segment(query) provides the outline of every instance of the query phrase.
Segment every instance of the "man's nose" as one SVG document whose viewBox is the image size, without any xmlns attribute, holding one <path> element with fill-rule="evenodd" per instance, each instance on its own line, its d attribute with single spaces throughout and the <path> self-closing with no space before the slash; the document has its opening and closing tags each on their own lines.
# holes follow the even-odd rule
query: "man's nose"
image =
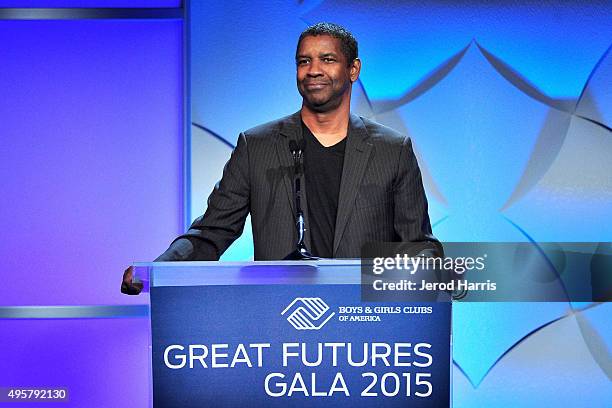
<svg viewBox="0 0 612 408">
<path fill-rule="evenodd" d="M 313 60 L 310 65 L 309 63 L 309 68 L 307 74 L 307 75 L 312 76 L 318 76 L 322 75 L 321 65 L 320 65 L 319 61 Z"/>
</svg>

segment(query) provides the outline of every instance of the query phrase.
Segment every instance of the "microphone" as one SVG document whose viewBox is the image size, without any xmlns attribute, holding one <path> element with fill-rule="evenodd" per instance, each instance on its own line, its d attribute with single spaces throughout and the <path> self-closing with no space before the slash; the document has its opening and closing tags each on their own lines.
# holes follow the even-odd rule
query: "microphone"
<svg viewBox="0 0 612 408">
<path fill-rule="evenodd" d="M 289 148 L 294 161 L 294 187 L 293 191 L 296 213 L 295 220 L 298 234 L 296 246 L 296 249 L 284 258 L 286 260 L 309 260 L 320 259 L 310 254 L 306 247 L 304 242 L 305 232 L 305 222 L 303 212 L 301 206 L 301 176 L 303 173 L 303 163 L 304 139 L 297 141 L 293 139 L 289 141 Z"/>
<path fill-rule="evenodd" d="M 297 152 L 299 149 L 297 141 L 293 139 L 292 138 L 289 142 L 289 148 L 294 158 L 296 156 Z"/>
<path fill-rule="evenodd" d="M 294 174 L 295 176 L 303 174 L 303 159 L 304 141 L 305 140 L 301 139 L 297 141 L 293 139 L 289 141 L 289 148 L 291 152 L 294 162 Z"/>
</svg>

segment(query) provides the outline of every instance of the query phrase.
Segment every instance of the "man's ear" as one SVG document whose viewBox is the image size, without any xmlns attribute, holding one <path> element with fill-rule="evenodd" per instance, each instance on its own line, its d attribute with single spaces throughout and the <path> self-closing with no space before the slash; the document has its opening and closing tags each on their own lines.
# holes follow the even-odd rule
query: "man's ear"
<svg viewBox="0 0 612 408">
<path fill-rule="evenodd" d="M 359 58 L 355 58 L 352 63 L 350 69 L 350 76 L 351 82 L 355 82 L 358 78 L 360 73 L 361 67 L 361 61 Z"/>
</svg>

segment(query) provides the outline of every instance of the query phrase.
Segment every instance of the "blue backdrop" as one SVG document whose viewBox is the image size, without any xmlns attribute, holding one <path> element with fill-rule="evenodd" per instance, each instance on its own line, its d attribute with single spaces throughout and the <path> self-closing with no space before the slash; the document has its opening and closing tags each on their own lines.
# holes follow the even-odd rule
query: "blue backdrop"
<svg viewBox="0 0 612 408">
<path fill-rule="evenodd" d="M 435 236 L 444 241 L 612 241 L 612 231 L 608 221 L 612 212 L 612 103 L 611 6 L 604 1 L 578 5 L 561 1 L 435 2 L 307 1 L 232 1 L 214 5 L 191 2 L 191 191 L 187 209 L 192 219 L 199 216 L 240 131 L 299 110 L 301 100 L 295 85 L 294 53 L 299 33 L 309 24 L 328 20 L 345 26 L 357 36 L 363 66 L 360 80 L 353 89 L 353 111 L 411 135 L 424 178 Z M 610 304 L 461 304 L 454 307 L 454 393 L 456 406 L 540 406 L 552 404 L 604 407 L 612 398 L 612 331 L 610 327 Z M 224 260 L 252 260 L 251 232 L 248 223 L 242 238 L 225 253 Z"/>
</svg>

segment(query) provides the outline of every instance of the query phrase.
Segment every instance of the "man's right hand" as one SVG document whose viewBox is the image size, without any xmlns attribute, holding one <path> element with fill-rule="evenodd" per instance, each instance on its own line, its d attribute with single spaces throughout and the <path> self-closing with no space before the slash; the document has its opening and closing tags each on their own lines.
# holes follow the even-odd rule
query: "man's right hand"
<svg viewBox="0 0 612 408">
<path fill-rule="evenodd" d="M 134 267 L 130 266 L 124 271 L 122 283 L 121 288 L 121 293 L 129 295 L 138 295 L 142 291 L 143 285 L 141 282 L 133 282 L 133 277 Z"/>
</svg>

